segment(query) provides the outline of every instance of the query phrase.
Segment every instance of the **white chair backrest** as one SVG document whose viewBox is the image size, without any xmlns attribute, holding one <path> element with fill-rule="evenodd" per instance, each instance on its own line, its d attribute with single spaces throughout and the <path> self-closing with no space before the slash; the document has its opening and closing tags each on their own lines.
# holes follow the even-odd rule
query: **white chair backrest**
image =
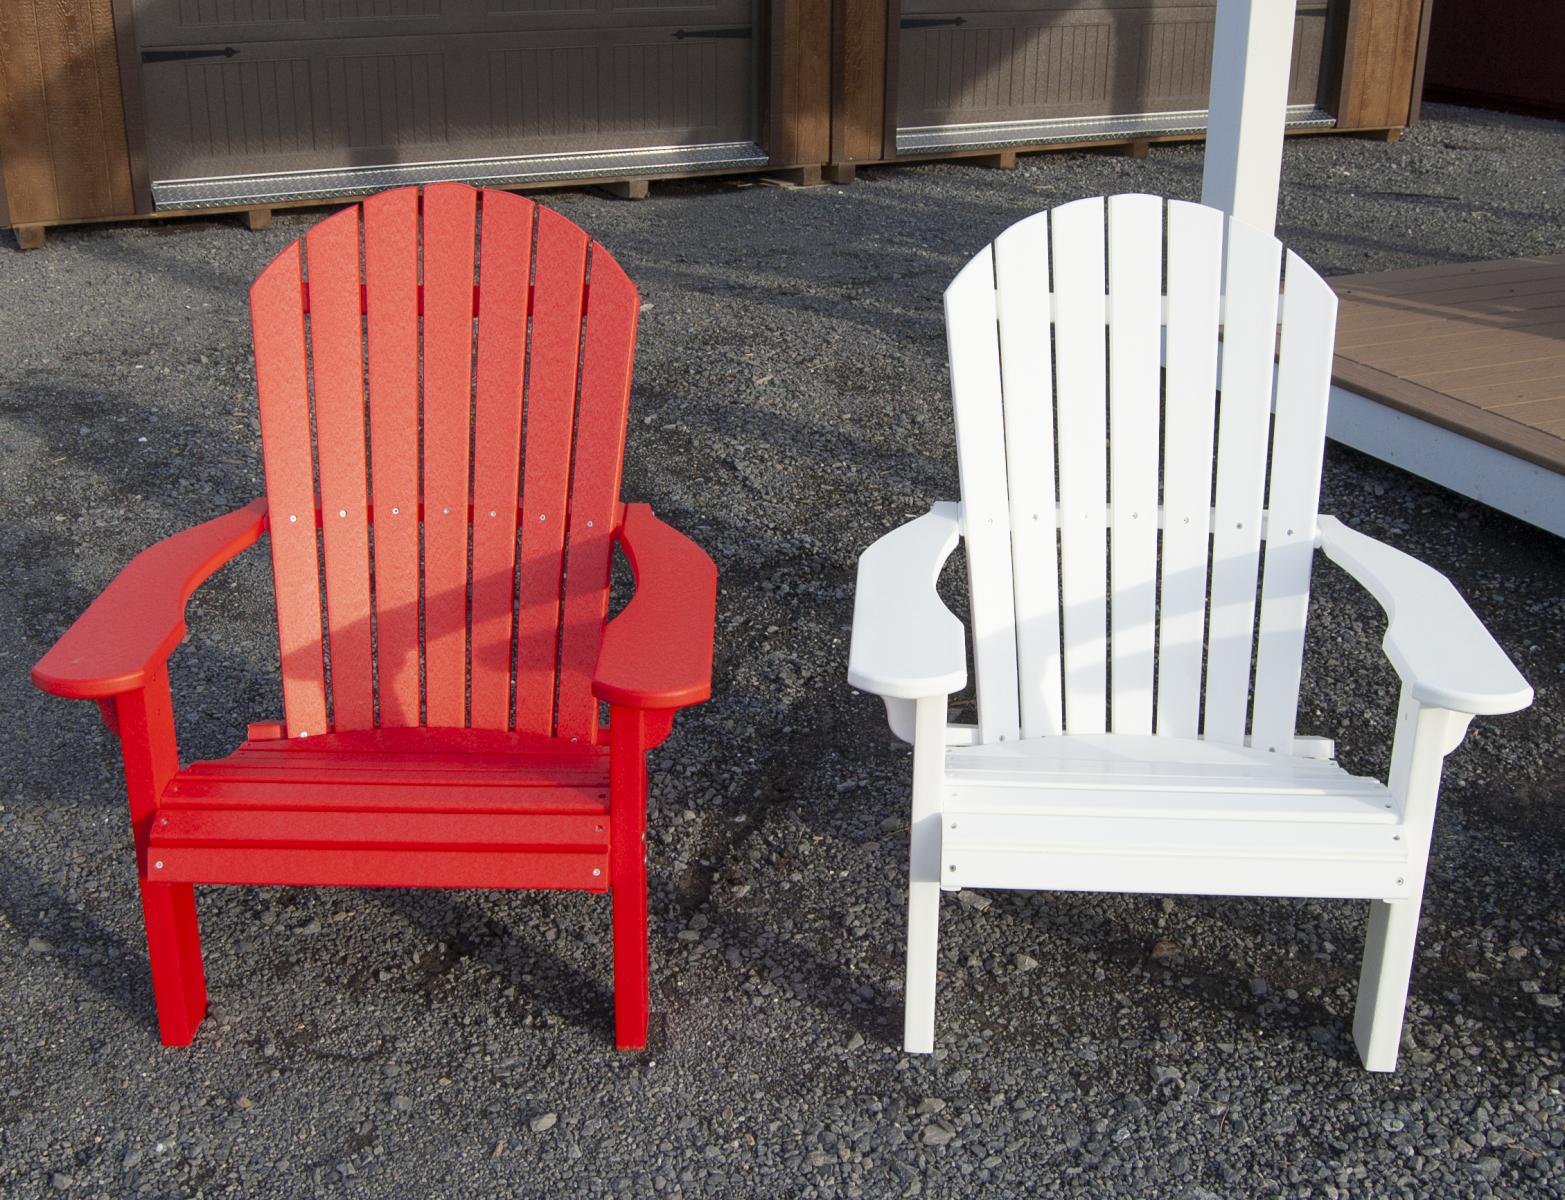
<svg viewBox="0 0 1565 1200">
<path fill-rule="evenodd" d="M 1123 195 L 1077 201 L 1018 222 L 972 259 L 946 291 L 946 312 L 969 572 L 979 731 L 982 743 L 1063 732 L 1159 734 L 1242 743 L 1248 727 L 1256 747 L 1290 753 L 1298 694 L 1336 318 L 1336 296 L 1302 260 L 1270 236 L 1200 205 L 1171 200 L 1166 206 L 1157 196 Z"/>
</svg>

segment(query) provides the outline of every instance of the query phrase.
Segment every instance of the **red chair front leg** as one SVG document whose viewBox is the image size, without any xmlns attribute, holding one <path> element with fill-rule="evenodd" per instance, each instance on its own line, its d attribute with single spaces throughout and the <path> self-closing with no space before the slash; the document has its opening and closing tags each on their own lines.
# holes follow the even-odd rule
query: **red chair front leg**
<svg viewBox="0 0 1565 1200">
<path fill-rule="evenodd" d="M 646 1048 L 649 1011 L 649 939 L 645 840 L 646 824 L 648 727 L 660 714 L 613 705 L 610 726 L 610 882 L 612 901 L 616 1045 L 623 1050 L 638 1050 Z"/>
<path fill-rule="evenodd" d="M 142 688 L 115 696 L 115 707 L 124 765 L 161 1042 L 171 1046 L 189 1045 L 206 1011 L 207 1000 L 193 885 L 158 883 L 159 862 L 146 854 L 159 796 L 179 766 L 167 672 L 161 666 Z"/>
</svg>

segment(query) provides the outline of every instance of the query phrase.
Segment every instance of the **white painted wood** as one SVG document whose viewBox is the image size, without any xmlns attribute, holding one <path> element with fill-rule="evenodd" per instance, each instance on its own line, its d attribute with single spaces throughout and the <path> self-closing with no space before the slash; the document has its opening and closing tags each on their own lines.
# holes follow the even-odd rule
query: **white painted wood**
<svg viewBox="0 0 1565 1200">
<path fill-rule="evenodd" d="M 1202 201 L 1269 233 L 1275 228 L 1296 6 L 1276 0 L 1218 0 L 1204 157 Z"/>
<path fill-rule="evenodd" d="M 1355 1042 L 1366 1068 L 1375 1072 L 1395 1070 L 1415 945 L 1428 855 L 1444 758 L 1459 744 L 1471 717 L 1420 703 L 1405 685 L 1400 700 L 1389 783 L 1390 790 L 1403 813 L 1409 850 L 1404 898 L 1382 898 L 1371 907 L 1353 1027 Z"/>
<path fill-rule="evenodd" d="M 1389 621 L 1382 645 L 1390 663 L 1418 702 L 1473 715 L 1490 715 L 1517 711 L 1531 704 L 1533 691 L 1450 582 L 1439 572 L 1400 551 L 1348 528 L 1335 518 L 1322 515 L 1318 521 L 1319 546 L 1327 556 L 1360 582 L 1386 611 Z"/>
<path fill-rule="evenodd" d="M 1297 710 L 1313 554 L 1337 308 L 1336 295 L 1308 265 L 1290 251 L 1286 259 L 1280 354 L 1278 359 L 1270 481 L 1267 494 L 1267 529 L 1259 622 L 1251 732 L 1256 744 L 1270 751 L 1286 753 L 1291 744 Z"/>
<path fill-rule="evenodd" d="M 961 527 L 959 505 L 940 502 L 929 513 L 880 538 L 859 557 L 848 678 L 852 686 L 880 696 L 910 700 L 959 692 L 966 684 L 966 653 L 962 623 L 941 602 L 935 588 L 942 566 L 958 543 Z"/>
<path fill-rule="evenodd" d="M 994 243 L 1004 410 L 1004 428 L 1009 495 L 1020 708 L 1020 733 L 1024 738 L 1058 733 L 1063 729 L 1059 586 L 1057 555 L 1057 507 L 1050 321 L 1048 213 L 1040 213 L 1010 226 Z"/>
<path fill-rule="evenodd" d="M 1332 386 L 1327 434 L 1331 440 L 1358 450 L 1561 537 L 1565 537 L 1565 476 L 1337 386 Z"/>
<path fill-rule="evenodd" d="M 983 741 L 1017 737 L 1019 730 L 1019 698 L 1003 407 L 993 255 L 989 248 L 975 256 L 945 291 L 945 305 L 958 463 L 963 495 L 963 532 L 967 552 L 978 723 Z"/>
<path fill-rule="evenodd" d="M 1222 275 L 1221 214 L 1187 205 L 1170 205 L 1168 297 L 1159 293 L 1157 200 L 1137 196 L 1111 202 L 1106 251 L 1103 202 L 1079 202 L 1012 230 L 959 275 L 947 299 L 963 505 L 944 505 L 876 542 L 861 558 L 849 674 L 855 686 L 883 695 L 894 732 L 914 743 L 905 1047 L 920 1053 L 933 1049 L 940 890 L 967 886 L 1369 899 L 1373 902 L 1354 1036 L 1370 1069 L 1394 1067 L 1442 764 L 1474 713 L 1508 712 L 1529 702 L 1532 692 L 1448 582 L 1430 568 L 1316 513 L 1335 301 L 1311 270 L 1290 256 L 1277 363 L 1280 249 L 1274 238 L 1230 221 Z M 1330 739 L 1293 735 L 1313 545 L 1358 577 L 1390 614 L 1384 649 L 1405 683 L 1390 783 L 1351 776 L 1333 761 Z M 977 726 L 946 721 L 947 697 L 966 681 L 961 626 L 941 605 L 934 584 L 960 533 L 968 542 L 980 708 Z M 1156 392 L 1159 352 L 1166 369 L 1161 506 Z M 1151 648 L 1146 596 L 1158 580 L 1162 625 Z M 1247 732 L 1252 639 L 1257 637 L 1255 726 Z M 1052 260 L 1054 376 L 1050 383 L 1047 260 Z M 1055 528 L 1059 528 L 1058 626 L 1053 615 Z M 1112 654 L 1108 653 L 1111 566 L 1114 595 Z M 1228 296 L 1221 353 L 1216 332 Z"/>
<path fill-rule="evenodd" d="M 1237 744 L 1243 740 L 1246 729 L 1264 488 L 1270 422 L 1281 247 L 1274 237 L 1229 220 L 1224 290 L 1229 299 L 1229 321 L 1225 330 L 1218 419 L 1216 483 L 1209 608 L 1203 734 L 1210 738 Z M 1293 453 L 1321 453 L 1318 446 L 1289 448 Z"/>
<path fill-rule="evenodd" d="M 1173 200 L 1168 204 L 1167 271 L 1168 306 L 1166 326 L 1162 541 L 1156 728 L 1160 734 L 1192 738 L 1199 730 L 1201 678 L 1205 647 L 1208 555 L 1211 516 L 1223 224 L 1221 214 L 1209 208 Z"/>
<path fill-rule="evenodd" d="M 1107 205 L 1110 497 L 1113 515 L 1110 538 L 1110 565 L 1112 585 L 1109 693 L 1112 729 L 1134 735 L 1153 731 L 1160 454 L 1163 210 L 1161 199 L 1143 195 L 1112 196 Z"/>
<path fill-rule="evenodd" d="M 935 1003 L 937 980 L 941 837 L 941 781 L 943 761 L 946 706 L 944 698 L 928 698 L 917 701 L 910 833 L 909 898 L 909 926 L 906 952 L 904 1046 L 909 1053 L 927 1053 L 933 1051 Z"/>
<path fill-rule="evenodd" d="M 1262 856 L 1197 854 L 1160 856 L 1086 852 L 1074 853 L 1035 849 L 965 851 L 948 847 L 941 885 L 946 891 L 967 888 L 1033 890 L 1128 892 L 1158 895 L 1227 895 L 1361 899 L 1401 892 L 1395 883 L 1402 870 L 1394 861 L 1268 858 Z"/>
<path fill-rule="evenodd" d="M 1107 419 L 1106 326 L 1093 312 L 1093 300 L 1106 294 L 1103 199 L 1073 201 L 1052 212 L 1053 286 L 1060 303 L 1055 326 L 1056 370 L 1056 421 L 1059 452 L 1062 618 L 1064 665 L 1065 728 L 1076 733 L 1102 732 L 1107 722 L 1106 638 L 1107 626 L 1107 565 L 1105 507 L 1107 500 Z"/>
</svg>

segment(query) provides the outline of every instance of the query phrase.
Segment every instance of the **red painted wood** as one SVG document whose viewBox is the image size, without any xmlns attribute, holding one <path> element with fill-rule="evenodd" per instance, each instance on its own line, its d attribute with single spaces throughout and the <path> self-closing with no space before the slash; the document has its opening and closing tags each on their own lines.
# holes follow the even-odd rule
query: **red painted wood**
<svg viewBox="0 0 1565 1200">
<path fill-rule="evenodd" d="M 471 302 L 475 267 L 476 190 L 457 183 L 428 186 L 423 193 L 423 371 L 425 720 L 431 726 L 462 726 L 466 723 L 467 606 L 469 475 L 474 327 Z"/>
<path fill-rule="evenodd" d="M 480 284 L 491 298 L 478 322 L 473 476 L 471 708 L 470 722 L 475 728 L 504 729 L 510 725 L 513 633 L 512 617 L 517 549 L 516 512 L 518 506 L 528 294 L 534 205 L 520 195 L 485 190 L 482 201 L 483 226 L 480 253 Z"/>
<path fill-rule="evenodd" d="M 166 670 L 157 667 L 142 687 L 119 694 L 115 700 L 151 970 L 161 1040 L 168 1045 L 188 1045 L 206 1011 L 206 991 L 193 890 L 189 884 L 164 881 L 156 859 L 148 854 L 149 835 L 155 826 L 157 798 L 179 766 L 172 702 Z"/>
<path fill-rule="evenodd" d="M 650 1002 L 650 977 L 645 849 L 647 779 L 646 758 L 647 715 L 641 710 L 617 707 L 611 710 L 610 731 L 611 777 L 611 825 L 610 868 L 612 900 L 616 1045 L 621 1049 L 645 1048 Z"/>
<path fill-rule="evenodd" d="M 346 729 L 370 728 L 375 722 L 371 613 L 365 411 L 364 351 L 360 307 L 360 251 L 359 208 L 352 205 L 315 226 L 306 236 L 306 266 L 311 284 L 310 338 L 326 598 L 332 727 Z"/>
<path fill-rule="evenodd" d="M 237 807 L 175 808 L 163 805 L 151 835 L 149 852 L 169 870 L 174 868 L 170 853 L 182 847 L 219 846 L 428 850 L 451 849 L 503 851 L 538 854 L 608 848 L 609 838 L 606 814 L 548 814 L 431 810 L 427 804 L 440 796 L 426 796 L 426 808 L 414 810 L 327 810 L 303 808 L 268 808 L 247 804 Z"/>
<path fill-rule="evenodd" d="M 582 231 L 549 209 L 539 208 L 535 260 L 534 307 L 528 388 L 518 601 L 516 729 L 545 734 L 553 733 L 571 442 L 577 383 L 587 239 Z"/>
<path fill-rule="evenodd" d="M 421 661 L 419 637 L 419 497 L 418 195 L 416 189 L 401 189 L 374 196 L 364 203 L 364 248 L 369 402 L 371 496 L 378 521 L 371 517 L 373 536 L 376 676 L 380 725 L 403 726 L 421 724 Z"/>
<path fill-rule="evenodd" d="M 571 490 L 556 726 L 558 736 L 596 739 L 599 728 L 598 702 L 591 690 L 592 674 L 599 652 L 607 609 L 612 540 L 617 513 L 639 295 L 624 272 L 607 252 L 594 245 L 589 266 L 589 290 L 583 337 L 580 388 Z"/>
<path fill-rule="evenodd" d="M 314 514 L 318 506 L 315 487 L 304 319 L 299 300 L 302 267 L 299 244 L 293 244 L 274 259 L 252 286 L 250 294 L 260 420 L 268 504 L 273 515 L 270 528 L 285 718 L 289 734 L 320 733 L 328 729 L 319 586 L 319 562 Z"/>
<path fill-rule="evenodd" d="M 171 536 L 137 555 L 31 670 L 31 678 L 37 687 L 60 696 L 79 699 L 105 698 L 144 686 L 160 669 L 185 634 L 184 611 L 190 596 L 214 571 L 258 540 L 266 524 L 266 502 L 257 499 L 244 507 Z"/>
<path fill-rule="evenodd" d="M 269 500 L 174 537 L 139 556 L 33 671 L 40 687 L 101 701 L 122 742 L 161 1033 L 168 1043 L 189 1042 L 206 1008 L 193 882 L 610 889 L 613 901 L 617 1042 L 644 1047 L 647 1027 L 646 751 L 669 734 L 674 710 L 709 694 L 715 573 L 708 557 L 641 506 L 622 507 L 618 494 L 638 296 L 615 262 L 555 213 L 540 212 L 534 263 L 534 205 L 513 195 L 485 193 L 482 250 L 475 248 L 475 191 L 439 184 L 418 200 L 411 191 L 387 193 L 366 203 L 362 282 L 356 209 L 329 218 L 307 236 L 308 291 L 297 243 L 270 265 L 251 291 Z M 183 632 L 182 609 L 194 586 L 268 527 L 273 531 L 286 720 L 252 725 L 252 739 L 226 758 L 179 770 L 164 661 Z M 604 632 L 612 537 L 620 537 L 637 578 L 637 596 Z M 613 703 L 609 745 L 599 744 L 598 697 Z M 423 609 L 423 713 L 419 693 L 419 603 Z M 488 298 L 479 322 L 475 261 Z M 522 681 L 511 717 L 513 652 Z M 331 659 L 330 727 L 322 646 Z"/>
<path fill-rule="evenodd" d="M 654 709 L 671 709 L 699 703 L 710 697 L 716 597 L 716 568 L 709 556 L 690 540 L 656 518 L 647 504 L 627 505 L 619 539 L 636 579 L 636 594 L 605 630 L 593 682 L 593 694 L 607 703 Z"/>
</svg>

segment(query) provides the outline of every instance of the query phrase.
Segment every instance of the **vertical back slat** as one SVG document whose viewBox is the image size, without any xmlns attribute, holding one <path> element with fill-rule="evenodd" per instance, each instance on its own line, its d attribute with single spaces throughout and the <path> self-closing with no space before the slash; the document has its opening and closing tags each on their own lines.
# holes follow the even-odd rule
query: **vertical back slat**
<svg viewBox="0 0 1565 1200">
<path fill-rule="evenodd" d="M 1167 297 L 1162 544 L 1157 692 L 1157 733 L 1178 737 L 1194 737 L 1199 733 L 1201 684 L 1206 620 L 1207 576 L 1213 481 L 1213 459 L 1223 228 L 1222 213 L 1193 203 L 1174 201 L 1167 206 Z"/>
<path fill-rule="evenodd" d="M 371 492 L 375 514 L 373 534 L 376 626 L 376 669 L 382 726 L 404 726 L 420 724 L 419 579 L 419 468 L 418 241 L 418 194 L 416 189 L 400 189 L 375 196 L 364 203 L 364 227 L 370 427 Z"/>
<path fill-rule="evenodd" d="M 581 346 L 580 391 L 570 489 L 555 735 L 592 742 L 599 735 L 598 703 L 590 688 L 606 617 L 613 534 L 617 513 L 639 297 L 635 287 L 608 252 L 592 247 L 587 304 Z"/>
<path fill-rule="evenodd" d="M 510 722 L 510 691 L 517 538 L 516 521 L 520 463 L 527 311 L 534 203 L 517 195 L 488 190 L 483 193 L 473 450 L 470 723 L 473 728 L 506 729 Z"/>
<path fill-rule="evenodd" d="M 307 234 L 306 251 L 310 290 L 311 353 L 321 502 L 333 729 L 342 730 L 372 729 L 375 719 L 372 644 L 362 314 L 359 208 L 352 205 L 317 225 Z"/>
<path fill-rule="evenodd" d="M 985 742 L 1017 738 L 1019 730 L 1017 658 L 1005 438 L 993 249 L 987 248 L 972 259 L 945 291 L 945 310 L 969 582 L 979 738 Z"/>
<path fill-rule="evenodd" d="M 271 263 L 250 288 L 253 334 L 273 566 L 286 729 L 289 737 L 326 733 L 327 725 L 315 509 L 316 504 L 299 243 L 294 243 Z"/>
<path fill-rule="evenodd" d="M 582 323 L 582 305 L 587 239 L 583 231 L 549 209 L 539 207 L 534 264 L 534 299 L 526 418 L 518 608 L 516 729 L 547 735 L 553 730 L 563 573 L 563 548 Z"/>
<path fill-rule="evenodd" d="M 1054 210 L 1052 223 L 1056 364 L 1056 398 L 1061 506 L 1061 578 L 1066 728 L 1072 734 L 1103 733 L 1106 723 L 1106 653 L 1107 570 L 1106 535 L 1107 473 L 1104 207 L 1101 198 L 1073 202 Z"/>
<path fill-rule="evenodd" d="M 1049 301 L 1048 214 L 1041 212 L 1010 227 L 994 242 L 995 266 L 1014 595 L 1021 736 L 1028 737 L 1059 733 L 1063 730 L 1060 645 L 1052 359 Z"/>
<path fill-rule="evenodd" d="M 1204 731 L 1208 738 L 1233 744 L 1242 744 L 1246 724 L 1266 460 L 1269 437 L 1280 268 L 1280 244 L 1270 235 L 1229 219 L 1224 294 L 1224 326 L 1211 579 Z"/>
<path fill-rule="evenodd" d="M 423 420 L 425 722 L 431 726 L 460 727 L 466 722 L 468 515 L 474 313 L 476 191 L 462 184 L 440 184 L 423 190 L 422 266 L 424 313 L 422 323 L 423 377 Z"/>
<path fill-rule="evenodd" d="M 1148 734 L 1152 732 L 1158 538 L 1159 421 L 1163 211 L 1158 197 L 1122 194 L 1109 200 L 1107 208 L 1110 467 L 1110 499 L 1112 509 L 1110 577 L 1112 581 L 1110 698 L 1112 730 L 1119 733 Z"/>
<path fill-rule="evenodd" d="M 1268 519 L 1254 690 L 1253 745 L 1280 753 L 1290 753 L 1297 709 L 1337 310 L 1337 297 L 1319 276 L 1295 254 L 1287 254 L 1270 482 L 1267 501 Z"/>
</svg>

